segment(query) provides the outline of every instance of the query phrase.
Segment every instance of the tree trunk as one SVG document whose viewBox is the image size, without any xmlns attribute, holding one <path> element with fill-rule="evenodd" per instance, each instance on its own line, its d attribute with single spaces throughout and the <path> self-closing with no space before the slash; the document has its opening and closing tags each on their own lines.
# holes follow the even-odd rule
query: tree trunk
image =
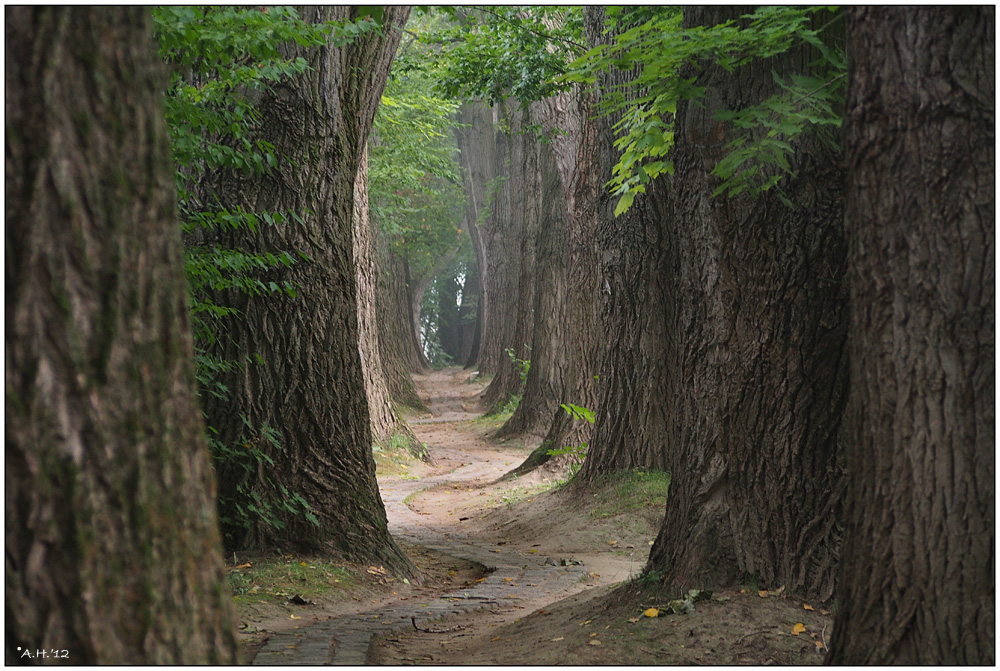
<svg viewBox="0 0 1000 671">
<path fill-rule="evenodd" d="M 478 268 L 478 305 L 476 334 L 466 367 L 477 362 L 481 375 L 494 373 L 497 360 L 493 352 L 483 352 L 483 326 L 486 322 L 489 310 L 489 299 L 486 288 L 490 271 L 486 251 L 487 222 L 491 215 L 491 201 L 495 197 L 496 139 L 491 110 L 480 102 L 462 104 L 458 117 L 461 125 L 454 128 L 463 172 L 466 197 L 466 218 Z"/>
<path fill-rule="evenodd" d="M 534 227 L 525 226 L 525 231 L 535 228 L 534 243 L 535 251 L 531 260 L 532 274 L 522 271 L 523 281 L 534 280 L 533 308 L 527 317 L 532 323 L 530 357 L 531 364 L 520 403 L 510 419 L 497 433 L 497 437 L 509 437 L 530 433 L 543 433 L 548 429 L 562 393 L 567 364 L 567 343 L 570 327 L 567 322 L 567 230 L 571 200 L 567 192 L 567 185 L 571 185 L 577 157 L 575 149 L 579 143 L 578 129 L 570 128 L 573 119 L 564 119 L 571 100 L 567 93 L 532 104 L 530 122 L 553 136 L 549 141 L 541 141 L 531 130 L 524 141 L 536 154 L 536 164 L 533 168 L 537 182 L 538 220 Z"/>
<path fill-rule="evenodd" d="M 613 216 L 614 201 L 606 188 L 600 188 L 597 205 L 596 244 L 600 267 L 600 328 L 605 344 L 600 358 L 599 391 L 590 445 L 579 477 L 592 479 L 604 473 L 639 468 L 663 470 L 666 465 L 662 437 L 666 429 L 665 419 L 667 360 L 664 351 L 664 296 L 652 294 L 650 274 L 667 262 L 660 248 L 663 228 L 669 220 L 666 205 L 667 182 L 661 178 L 648 186 L 647 193 L 637 199 L 631 208 L 617 217 Z M 613 126 L 622 119 L 621 112 L 596 119 L 596 152 L 600 163 L 597 182 L 602 186 L 612 179 L 612 168 L 620 156 L 614 145 Z M 589 44 L 595 45 L 612 41 L 615 35 L 605 34 L 605 13 L 603 7 L 586 7 L 584 11 Z M 634 72 L 614 70 L 602 74 L 598 83 L 602 92 L 620 86 L 626 95 Z"/>
<path fill-rule="evenodd" d="M 622 235 L 626 252 L 617 262 L 628 282 L 606 275 L 613 296 L 643 296 L 653 304 L 629 320 L 627 298 L 603 314 L 646 327 L 612 336 L 613 350 L 623 341 L 640 352 L 623 369 L 639 372 L 638 381 L 624 380 L 610 356 L 600 380 L 605 393 L 591 451 L 584 467 L 585 477 L 631 465 L 657 465 L 673 475 L 668 508 L 645 571 L 662 575 L 674 593 L 694 587 L 711 589 L 736 584 L 749 573 L 768 586 L 782 585 L 821 601 L 832 595 L 839 540 L 834 512 L 842 490 L 836 447 L 845 391 L 846 290 L 843 281 L 845 250 L 841 228 L 843 184 L 838 155 L 810 134 L 795 143 L 794 175 L 778 184 L 793 206 L 784 206 L 773 191 L 754 197 L 712 198 L 718 182 L 709 172 L 726 153 L 734 134 L 712 116 L 720 109 L 737 110 L 759 103 L 777 90 L 771 70 L 785 79 L 804 70 L 816 56 L 803 48 L 769 60 L 765 67 L 744 67 L 732 72 L 708 65 L 696 81 L 708 91 L 703 106 L 683 101 L 677 107 L 674 155 L 675 177 L 654 183 Z M 745 8 L 685 7 L 685 26 L 711 25 L 749 13 Z M 654 459 L 630 457 L 629 440 Z M 622 417 L 640 420 L 632 432 Z"/>
<path fill-rule="evenodd" d="M 391 251 L 388 238 L 382 231 L 376 229 L 373 233 L 376 250 L 376 261 L 379 272 L 376 300 L 382 364 L 391 399 L 398 405 L 421 413 L 430 411 L 420 398 L 410 375 L 410 365 L 418 363 L 416 334 L 410 321 L 409 298 L 406 281 L 407 271 L 404 261 Z"/>
<path fill-rule="evenodd" d="M 400 33 L 394 26 L 405 22 L 409 8 L 387 7 L 383 15 L 384 33 L 369 32 L 346 45 L 308 50 L 286 45 L 287 55 L 308 59 L 310 70 L 262 95 L 257 139 L 269 141 L 284 161 L 268 175 L 222 174 L 217 192 L 226 209 L 297 213 L 297 223 L 219 232 L 221 245 L 258 254 L 273 249 L 292 249 L 306 254 L 310 260 L 266 273 L 263 283 L 291 281 L 299 288 L 295 298 L 277 292 L 263 297 L 234 292 L 216 302 L 239 309 L 216 353 L 221 360 L 242 361 L 255 354 L 263 359 L 232 372 L 225 381 L 231 396 L 224 402 L 211 398 L 205 403 L 209 421 L 225 445 L 249 445 L 268 455 L 273 464 L 261 468 L 249 485 L 258 496 L 280 502 L 295 494 L 306 501 L 315 519 L 274 506 L 274 525 L 259 517 L 245 530 L 229 525 L 234 544 L 243 548 L 318 551 L 333 549 L 357 561 L 382 564 L 394 571 L 409 573 L 413 567 L 388 534 L 385 513 L 375 482 L 369 414 L 360 354 L 352 223 L 355 180 Z M 357 20 L 356 7 L 303 7 L 299 13 L 308 21 Z M 225 496 L 241 484 L 230 472 L 219 475 Z M 282 449 L 276 449 L 263 434 L 266 428 L 277 432 Z"/>
<path fill-rule="evenodd" d="M 496 289 L 488 332 L 496 332 L 501 354 L 494 377 L 481 396 L 489 412 L 496 412 L 513 397 L 521 397 L 525 387 L 523 369 L 511 358 L 530 361 L 534 319 L 536 241 L 539 233 L 541 201 L 540 195 L 537 141 L 529 125 L 528 112 L 518 109 L 506 110 L 506 102 L 500 105 L 509 124 L 509 132 L 506 137 L 509 158 L 500 196 L 507 200 L 503 208 L 507 221 L 501 216 L 494 219 L 486 252 L 494 269 L 492 277 L 506 282 L 505 289 Z"/>
<path fill-rule="evenodd" d="M 400 420 L 391 402 L 387 381 L 383 366 L 383 355 L 377 320 L 378 265 L 376 259 L 375 241 L 378 231 L 369 216 L 367 152 L 364 152 L 354 185 L 354 258 L 357 275 L 357 289 L 359 346 L 368 405 L 373 444 L 383 447 L 389 445 L 393 438 L 402 439 L 408 450 L 417 455 L 422 455 L 423 451 L 411 429 Z"/>
<path fill-rule="evenodd" d="M 990 665 L 995 663 L 994 371 L 995 81 L 995 11 L 993 7 L 859 7 L 849 10 L 849 87 L 845 128 L 848 180 L 846 218 L 851 296 L 851 383 L 843 437 L 849 482 L 845 506 L 845 541 L 836 620 L 828 661 L 835 664 Z"/>
<path fill-rule="evenodd" d="M 6 663 L 66 663 L 75 665 L 234 664 L 236 645 L 232 609 L 223 569 L 211 469 L 197 400 L 172 161 L 161 103 L 165 79 L 151 36 L 151 19 L 146 8 L 75 8 L 23 7 L 6 9 L 6 437 L 5 476 L 6 498 Z"/>
<path fill-rule="evenodd" d="M 458 300 L 461 287 L 457 277 L 460 267 L 457 263 L 449 272 L 440 274 L 437 279 L 438 311 L 438 332 L 441 349 L 453 362 L 459 362 L 463 348 L 463 333 Z"/>
<path fill-rule="evenodd" d="M 578 447 L 589 444 L 592 424 L 569 416 L 558 404 L 569 403 L 593 410 L 597 408 L 597 380 L 600 351 L 598 332 L 600 312 L 597 257 L 595 239 L 600 191 L 596 137 L 596 124 L 592 110 L 592 96 L 581 91 L 574 91 L 556 104 L 550 104 L 545 123 L 564 130 L 552 139 L 552 147 L 565 189 L 563 195 L 567 217 L 566 226 L 565 333 L 557 346 L 564 351 L 565 367 L 563 383 L 556 393 L 547 434 L 539 447 L 525 461 L 520 468 L 526 470 L 551 461 L 548 451 L 553 448 Z M 565 456 L 549 464 L 559 469 L 577 457 Z"/>
<path fill-rule="evenodd" d="M 486 263 L 483 275 L 483 290 L 486 307 L 483 324 L 479 368 L 481 374 L 500 375 L 504 366 L 512 365 L 505 350 L 514 344 L 517 324 L 518 286 L 522 232 L 517 226 L 524 218 L 512 216 L 510 199 L 511 153 L 512 139 L 509 126 L 512 122 L 511 115 L 505 112 L 503 104 L 499 104 L 493 109 L 494 165 L 491 179 L 486 185 L 486 204 L 489 214 L 479 228 Z M 507 385 L 495 386 L 491 383 L 483 397 L 487 405 L 493 404 L 486 393 L 500 397 L 497 391 Z"/>
</svg>

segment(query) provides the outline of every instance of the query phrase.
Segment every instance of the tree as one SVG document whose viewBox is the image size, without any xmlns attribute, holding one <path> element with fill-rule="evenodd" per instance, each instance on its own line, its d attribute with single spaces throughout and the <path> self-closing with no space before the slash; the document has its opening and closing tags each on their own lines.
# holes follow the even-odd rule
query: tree
<svg viewBox="0 0 1000 671">
<path fill-rule="evenodd" d="M 846 218 L 851 299 L 850 389 L 842 439 L 848 472 L 843 553 L 837 612 L 829 660 L 833 664 L 991 664 L 995 663 L 994 444 L 995 9 L 991 7 L 855 8 L 849 10 L 850 79 L 844 128 L 848 175 Z"/>
<path fill-rule="evenodd" d="M 373 445 L 386 446 L 395 438 L 403 441 L 409 450 L 421 456 L 423 452 L 413 432 L 399 417 L 390 397 L 389 385 L 383 362 L 385 358 L 378 325 L 377 294 L 380 290 L 378 275 L 381 269 L 377 255 L 376 240 L 379 232 L 369 217 L 368 176 L 368 153 L 364 151 L 354 185 L 354 261 L 357 273 L 357 292 L 359 343 L 369 414 Z"/>
<path fill-rule="evenodd" d="M 6 455 L 6 662 L 23 664 L 25 651 L 66 650 L 71 664 L 233 664 L 236 660 L 232 609 L 225 582 L 208 451 L 197 402 L 175 189 L 162 103 L 163 67 L 156 57 L 148 9 L 20 7 L 6 11 L 7 206 Z"/>
<path fill-rule="evenodd" d="M 731 585 L 752 574 L 765 585 L 783 585 L 823 600 L 832 594 L 839 538 L 834 513 L 842 489 L 836 447 L 846 380 L 842 365 L 846 332 L 846 296 L 842 280 L 844 247 L 840 224 L 843 182 L 837 151 L 810 127 L 796 139 L 786 176 L 779 165 L 758 164 L 764 179 L 778 173 L 777 191 L 732 193 L 716 198 L 721 181 L 712 171 L 726 158 L 740 129 L 727 115 L 765 104 L 781 90 L 779 82 L 807 72 L 817 56 L 810 44 L 773 54 L 766 67 L 723 67 L 704 60 L 679 73 L 701 92 L 698 105 L 682 96 L 673 115 L 674 143 L 668 155 L 675 173 L 648 183 L 645 195 L 613 220 L 599 224 L 598 245 L 605 248 L 602 274 L 607 286 L 602 321 L 610 337 L 601 371 L 601 396 L 583 477 L 634 467 L 659 468 L 672 474 L 670 501 L 645 571 L 663 577 L 672 592 Z M 704 35 L 744 13 L 734 8 L 685 7 L 681 29 Z M 623 34 L 637 20 L 624 13 L 616 30 Z M 603 94 L 622 79 L 601 84 Z M 749 18 L 736 24 L 751 27 Z M 602 24 L 593 20 L 596 35 Z"/>
<path fill-rule="evenodd" d="M 316 50 L 289 43 L 281 48 L 290 57 L 307 59 L 310 69 L 261 93 L 256 138 L 268 142 L 281 159 L 273 170 L 260 176 L 220 169 L 211 187 L 224 210 L 286 212 L 287 224 L 214 231 L 212 243 L 253 254 L 276 249 L 297 250 L 305 262 L 269 269 L 260 278 L 264 284 L 292 283 L 298 295 L 273 294 L 264 300 L 236 291 L 223 292 L 216 303 L 235 307 L 239 314 L 227 317 L 226 337 L 215 344 L 216 359 L 241 361 L 252 352 L 258 361 L 229 370 L 222 378 L 230 396 L 226 399 L 206 398 L 206 413 L 221 442 L 260 451 L 267 459 L 250 478 L 249 486 L 263 496 L 282 495 L 292 509 L 276 510 L 270 520 L 252 519 L 247 528 L 228 526 L 235 546 L 254 549 L 295 548 L 307 551 L 334 549 L 357 561 L 380 562 L 395 572 L 409 573 L 413 567 L 391 539 L 375 480 L 369 417 L 360 354 L 352 228 L 355 180 L 400 34 L 396 26 L 405 21 L 409 8 L 389 7 L 382 12 L 378 26 L 350 7 L 305 7 L 298 12 L 309 23 L 338 22 L 328 44 Z M 222 493 L 247 484 L 245 471 L 219 473 Z"/>
</svg>

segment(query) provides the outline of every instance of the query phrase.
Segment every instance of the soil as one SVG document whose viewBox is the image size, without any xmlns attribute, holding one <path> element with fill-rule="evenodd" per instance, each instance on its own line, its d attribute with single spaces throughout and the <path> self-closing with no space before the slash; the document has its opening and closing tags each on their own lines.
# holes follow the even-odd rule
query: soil
<svg viewBox="0 0 1000 671">
<path fill-rule="evenodd" d="M 501 422 L 480 416 L 478 398 L 483 386 L 471 380 L 474 374 L 458 368 L 413 377 L 432 415 L 408 421 L 431 455 L 432 463 L 413 462 L 378 478 L 391 530 L 423 574 L 419 584 L 405 585 L 390 578 L 365 582 L 364 566 L 358 569 L 362 588 L 308 608 L 308 619 L 296 624 L 284 610 L 275 613 L 240 611 L 249 628 L 242 660 L 251 660 L 267 632 L 286 631 L 312 621 L 385 608 L 412 599 L 425 600 L 466 586 L 488 597 L 506 586 L 500 578 L 487 580 L 490 570 L 528 569 L 536 586 L 506 605 L 450 615 L 425 626 L 375 634 L 366 659 L 371 664 L 541 665 L 570 664 L 648 665 L 653 664 L 822 664 L 833 618 L 820 604 L 807 604 L 775 586 L 763 591 L 756 585 L 739 586 L 694 603 L 692 613 L 672 614 L 666 597 L 639 578 L 662 515 L 662 502 L 622 511 L 606 505 L 612 484 L 581 486 L 556 484 L 566 473 L 538 471 L 519 477 L 505 477 L 537 447 L 537 440 L 499 442 L 490 438 Z M 567 580 L 564 564 L 577 571 Z"/>
</svg>

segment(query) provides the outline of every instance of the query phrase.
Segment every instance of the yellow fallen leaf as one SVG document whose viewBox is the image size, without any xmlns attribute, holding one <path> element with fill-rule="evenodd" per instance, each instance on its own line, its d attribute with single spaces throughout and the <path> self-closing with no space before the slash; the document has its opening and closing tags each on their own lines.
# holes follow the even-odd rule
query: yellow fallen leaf
<svg viewBox="0 0 1000 671">
<path fill-rule="evenodd" d="M 613 546 L 618 544 L 619 542 L 619 540 L 615 539 L 617 540 L 611 540 L 607 541 L 607 544 Z"/>
<path fill-rule="evenodd" d="M 494 642 L 500 640 L 501 637 L 498 636 L 491 639 L 491 642 Z"/>
<path fill-rule="evenodd" d="M 234 567 L 235 569 L 239 569 L 248 568 L 252 566 L 252 564 L 250 563 L 245 563 Z"/>
<path fill-rule="evenodd" d="M 805 610 L 809 611 L 813 611 L 815 610 L 811 605 L 807 604 L 803 604 L 804 611 Z"/>
<path fill-rule="evenodd" d="M 511 581 L 514 579 L 512 578 L 508 577 L 503 579 L 506 581 Z"/>
<path fill-rule="evenodd" d="M 818 640 L 814 641 L 814 643 L 815 647 L 816 646 L 817 650 L 821 650 L 825 647 L 823 642 Z"/>
<path fill-rule="evenodd" d="M 305 567 L 309 565 L 307 563 L 303 561 L 304 562 L 300 562 L 300 565 Z"/>
<path fill-rule="evenodd" d="M 290 617 L 292 619 L 300 619 L 302 618 L 293 614 L 291 614 Z"/>
<path fill-rule="evenodd" d="M 633 623 L 634 623 L 638 622 L 640 618 L 638 617 L 633 617 L 628 619 L 628 622 Z"/>
<path fill-rule="evenodd" d="M 486 577 L 482 577 L 482 578 L 476 580 L 475 582 L 482 582 L 486 580 Z"/>
<path fill-rule="evenodd" d="M 558 637 L 550 639 L 551 642 L 556 642 L 564 640 L 564 637 L 560 636 L 561 637 Z"/>
<path fill-rule="evenodd" d="M 597 632 L 593 632 L 588 635 L 592 638 L 595 637 L 598 635 Z"/>
<path fill-rule="evenodd" d="M 648 608 L 643 613 L 646 617 L 653 618 L 659 616 L 659 610 L 655 608 Z"/>
<path fill-rule="evenodd" d="M 799 622 L 794 625 L 791 632 L 795 635 L 797 635 L 806 631 L 806 628 L 803 623 Z"/>
<path fill-rule="evenodd" d="M 821 608 L 820 613 L 823 615 L 831 615 L 831 611 L 827 610 L 822 610 Z"/>
<path fill-rule="evenodd" d="M 768 597 L 768 592 L 765 590 L 759 590 L 758 593 L 759 597 L 764 598 Z"/>
<path fill-rule="evenodd" d="M 590 643 L 588 644 L 595 646 L 601 645 L 601 642 L 598 640 L 592 640 L 588 642 Z"/>
</svg>

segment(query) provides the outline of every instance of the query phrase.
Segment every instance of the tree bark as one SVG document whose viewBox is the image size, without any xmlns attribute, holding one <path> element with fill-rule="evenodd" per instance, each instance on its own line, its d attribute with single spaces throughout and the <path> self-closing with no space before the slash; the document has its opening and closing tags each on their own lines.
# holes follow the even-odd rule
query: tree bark
<svg viewBox="0 0 1000 671">
<path fill-rule="evenodd" d="M 531 320 L 530 366 L 521 400 L 512 416 L 497 433 L 497 437 L 511 437 L 528 433 L 543 433 L 548 429 L 562 393 L 568 363 L 567 348 L 571 327 L 568 323 L 567 242 L 570 198 L 567 190 L 572 182 L 577 156 L 575 150 L 579 142 L 579 128 L 572 128 L 573 116 L 567 112 L 572 100 L 569 94 L 561 94 L 532 104 L 530 108 L 530 122 L 553 136 L 547 141 L 542 141 L 532 131 L 524 141 L 537 157 L 533 169 L 536 174 L 538 210 L 538 221 L 534 227 L 525 226 L 525 231 L 535 228 L 534 241 L 535 252 L 531 260 L 532 273 L 522 272 L 522 282 L 534 281 L 533 308 L 526 318 Z"/>
<path fill-rule="evenodd" d="M 355 178 L 401 32 L 393 27 L 405 22 L 409 8 L 387 7 L 383 15 L 384 31 L 368 33 L 343 46 L 308 49 L 286 45 L 287 55 L 307 58 L 311 69 L 261 95 L 258 138 L 270 142 L 284 161 L 268 175 L 221 174 L 217 192 L 227 210 L 295 212 L 302 221 L 248 230 L 219 231 L 219 242 L 229 248 L 258 253 L 272 249 L 293 249 L 308 255 L 309 261 L 269 271 L 263 283 L 290 281 L 300 288 L 295 298 L 278 293 L 259 297 L 233 291 L 216 302 L 238 308 L 239 316 L 228 324 L 227 337 L 219 341 L 218 359 L 241 362 L 254 353 L 264 360 L 233 371 L 225 381 L 231 396 L 225 401 L 207 398 L 206 413 L 220 440 L 229 445 L 248 444 L 269 455 L 274 464 L 260 469 L 249 485 L 261 496 L 280 501 L 295 493 L 306 501 L 316 519 L 275 507 L 276 525 L 256 518 L 246 530 L 229 525 L 234 546 L 258 549 L 335 550 L 356 561 L 383 564 L 392 571 L 409 574 L 413 567 L 388 534 L 385 512 L 375 483 L 370 420 L 359 347 L 358 309 L 352 226 Z M 309 22 L 358 19 L 356 7 L 303 7 L 299 13 Z M 231 495 L 240 482 L 233 473 L 220 472 L 220 486 Z M 282 448 L 278 450 L 261 435 L 266 427 L 276 431 Z"/>
<path fill-rule="evenodd" d="M 512 216 L 510 198 L 511 152 L 512 140 L 510 131 L 511 115 L 504 110 L 503 103 L 493 108 L 493 151 L 494 166 L 490 181 L 486 185 L 485 194 L 488 216 L 480 225 L 479 232 L 484 250 L 483 293 L 486 301 L 479 358 L 479 370 L 482 375 L 501 375 L 504 366 L 512 365 L 504 349 L 513 347 L 517 325 L 518 281 L 520 273 L 522 231 L 518 227 L 524 218 Z M 486 393 L 499 397 L 499 390 L 507 384 L 494 386 L 491 382 L 483 397 L 487 406 L 494 404 Z M 518 348 L 518 353 L 523 355 L 523 348 Z"/>
<path fill-rule="evenodd" d="M 762 67 L 744 67 L 730 73 L 717 66 L 706 66 L 696 81 L 708 91 L 703 106 L 684 101 L 677 106 L 674 154 L 675 177 L 658 180 L 625 216 L 619 249 L 606 250 L 605 277 L 611 296 L 602 316 L 629 324 L 613 335 L 601 377 L 603 393 L 594 439 L 582 473 L 586 477 L 625 467 L 658 467 L 673 474 L 668 508 L 645 571 L 662 575 L 675 594 L 693 587 L 710 589 L 736 584 L 749 573 L 768 586 L 781 585 L 821 601 L 832 596 L 839 541 L 835 510 L 843 490 L 836 447 L 845 391 L 846 288 L 843 281 L 845 248 L 841 229 L 843 182 L 838 155 L 809 133 L 796 143 L 792 177 L 779 183 L 792 207 L 783 205 L 773 190 L 758 197 L 712 198 L 718 182 L 709 172 L 727 152 L 732 130 L 712 117 L 718 109 L 736 110 L 759 103 L 777 90 L 771 70 L 786 78 L 805 69 L 816 56 L 801 48 L 770 60 Z M 684 7 L 685 26 L 712 25 L 749 13 L 745 8 Z M 612 230 L 602 226 L 598 243 L 607 245 Z M 634 310 L 631 298 L 645 298 L 651 305 Z"/>
<path fill-rule="evenodd" d="M 497 412 L 514 397 L 521 397 L 525 386 L 522 368 L 512 360 L 511 354 L 518 359 L 530 362 L 534 319 L 536 241 L 539 233 L 540 199 L 538 157 L 533 132 L 526 128 L 529 123 L 528 113 L 520 109 L 506 109 L 514 101 L 506 101 L 499 106 L 510 129 L 505 135 L 508 159 L 498 198 L 506 199 L 500 214 L 493 219 L 486 254 L 493 267 L 492 277 L 496 283 L 490 322 L 486 327 L 488 333 L 495 334 L 501 353 L 493 379 L 483 393 L 482 399 L 489 412 Z"/>
<path fill-rule="evenodd" d="M 419 456 L 424 454 L 419 441 L 408 426 L 400 420 L 392 403 L 383 364 L 383 350 L 379 335 L 377 316 L 378 268 L 375 243 L 378 232 L 369 215 L 367 152 L 364 152 L 354 185 L 354 258 L 357 274 L 357 292 L 359 339 L 359 349 L 369 410 L 370 423 L 373 445 L 387 447 L 394 438 L 401 439 L 408 450 Z"/>
<path fill-rule="evenodd" d="M 397 405 L 423 413 L 430 411 L 417 393 L 410 371 L 410 366 L 418 363 L 416 334 L 410 321 L 409 300 L 407 285 L 407 268 L 403 259 L 391 251 L 388 238 L 381 230 L 373 231 L 377 266 L 379 270 L 376 300 L 382 364 L 391 398 Z"/>
<path fill-rule="evenodd" d="M 518 469 L 529 470 L 544 463 L 558 470 L 578 458 L 567 455 L 553 461 L 547 453 L 552 448 L 577 447 L 589 444 L 592 424 L 572 417 L 560 407 L 559 403 L 570 403 L 593 410 L 597 408 L 597 381 L 600 351 L 598 332 L 600 313 L 597 252 L 595 239 L 601 186 L 596 138 L 597 123 L 592 110 L 593 94 L 577 89 L 548 103 L 543 123 L 563 130 L 552 139 L 552 147 L 564 188 L 562 195 L 566 212 L 565 311 L 565 331 L 560 342 L 554 343 L 563 353 L 565 369 L 561 388 L 555 390 L 553 407 L 550 411 L 548 432 L 540 445 Z"/>
<path fill-rule="evenodd" d="M 483 329 L 489 311 L 489 298 L 486 292 L 486 285 L 489 274 L 489 265 L 485 249 L 485 225 L 490 216 L 491 187 L 495 184 L 495 162 L 496 140 L 491 110 L 480 102 L 462 104 L 458 116 L 460 124 L 455 129 L 460 161 L 463 171 L 466 196 L 466 218 L 478 269 L 478 304 L 475 335 L 466 368 L 478 363 L 480 375 L 493 373 L 496 361 L 491 354 L 482 355 Z"/>
<path fill-rule="evenodd" d="M 223 570 L 211 468 L 197 399 L 172 160 L 161 104 L 165 78 L 151 35 L 151 19 L 146 8 L 19 7 L 6 9 L 6 396 L 5 509 L 6 663 L 67 663 L 77 665 L 234 664 L 236 645 L 232 609 Z M 57 651 L 38 659 L 35 650 Z"/>
<path fill-rule="evenodd" d="M 845 541 L 830 664 L 995 664 L 994 441 L 995 11 L 993 7 L 857 7 L 849 10 L 849 85 L 845 130 L 848 178 L 846 219 L 851 297 L 851 384 L 843 439 L 849 482 L 845 506 Z"/>
</svg>

